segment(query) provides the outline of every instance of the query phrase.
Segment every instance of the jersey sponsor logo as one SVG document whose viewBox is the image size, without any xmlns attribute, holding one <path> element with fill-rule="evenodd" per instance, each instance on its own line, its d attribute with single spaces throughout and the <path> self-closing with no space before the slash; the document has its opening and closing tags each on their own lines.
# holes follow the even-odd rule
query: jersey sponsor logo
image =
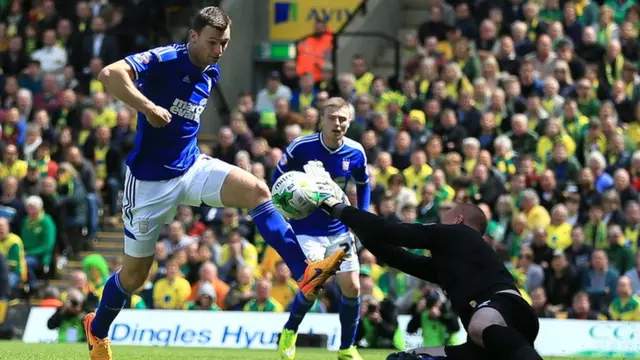
<svg viewBox="0 0 640 360">
<path fill-rule="evenodd" d="M 349 169 L 350 161 L 351 160 L 347 158 L 342 160 L 342 170 L 344 171 L 348 171 Z"/>
<path fill-rule="evenodd" d="M 200 116 L 206 107 L 207 99 L 202 99 L 199 104 L 189 102 L 175 98 L 172 105 L 168 111 L 173 114 L 181 117 L 188 120 L 200 121 Z"/>
</svg>

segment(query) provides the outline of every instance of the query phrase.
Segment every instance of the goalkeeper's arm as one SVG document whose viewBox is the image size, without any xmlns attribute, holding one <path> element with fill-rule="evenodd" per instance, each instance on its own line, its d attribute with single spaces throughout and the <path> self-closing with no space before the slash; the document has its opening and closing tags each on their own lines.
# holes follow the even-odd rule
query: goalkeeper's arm
<svg viewBox="0 0 640 360">
<path fill-rule="evenodd" d="M 412 253 L 402 248 L 402 246 L 421 248 L 417 244 L 424 244 L 425 232 L 424 225 L 395 223 L 388 222 L 366 211 L 341 203 L 336 198 L 329 198 L 320 204 L 320 208 L 331 216 L 338 219 L 346 225 L 351 228 L 363 245 L 368 249 L 378 258 L 390 266 L 418 278 L 434 283 L 438 283 L 435 267 L 431 258 L 426 257 Z"/>
</svg>

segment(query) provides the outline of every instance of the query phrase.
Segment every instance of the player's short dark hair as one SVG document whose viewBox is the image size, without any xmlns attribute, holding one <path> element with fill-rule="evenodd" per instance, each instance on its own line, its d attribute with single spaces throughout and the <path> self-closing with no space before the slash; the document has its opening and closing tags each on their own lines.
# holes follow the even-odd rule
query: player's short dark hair
<svg viewBox="0 0 640 360">
<path fill-rule="evenodd" d="M 209 26 L 221 31 L 225 31 L 231 24 L 231 20 L 227 13 L 222 9 L 218 7 L 213 6 L 209 6 L 204 8 L 199 11 L 195 18 L 193 22 L 193 29 L 199 33 L 204 27 Z"/>
<path fill-rule="evenodd" d="M 484 212 L 479 206 L 473 204 L 467 203 L 462 203 L 457 205 L 454 209 L 458 210 L 458 213 L 463 215 L 464 219 L 463 223 L 473 228 L 482 234 L 484 234 L 487 228 L 488 220 Z"/>
</svg>

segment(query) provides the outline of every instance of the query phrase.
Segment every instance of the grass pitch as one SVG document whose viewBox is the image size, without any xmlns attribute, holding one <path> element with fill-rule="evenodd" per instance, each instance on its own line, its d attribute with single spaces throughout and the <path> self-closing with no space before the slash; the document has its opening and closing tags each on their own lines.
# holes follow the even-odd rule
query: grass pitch
<svg viewBox="0 0 640 360">
<path fill-rule="evenodd" d="M 113 350 L 115 360 L 208 360 L 212 359 L 227 360 L 279 360 L 277 352 L 270 350 L 195 348 L 116 346 Z M 81 344 L 26 344 L 19 342 L 0 342 L 0 360 L 89 360 L 87 345 Z M 317 349 L 298 349 L 297 358 L 301 360 L 326 360 L 337 359 L 336 353 Z M 390 351 L 371 351 L 363 350 L 361 353 L 365 360 L 384 360 Z M 564 358 L 547 358 L 544 360 L 606 360 L 595 358 L 574 359 Z"/>
</svg>

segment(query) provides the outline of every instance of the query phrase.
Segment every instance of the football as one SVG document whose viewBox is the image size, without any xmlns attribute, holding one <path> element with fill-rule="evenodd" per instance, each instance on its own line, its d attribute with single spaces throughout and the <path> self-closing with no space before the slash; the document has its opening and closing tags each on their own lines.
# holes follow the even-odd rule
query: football
<svg viewBox="0 0 640 360">
<path fill-rule="evenodd" d="M 273 202 L 277 210 L 285 217 L 291 219 L 301 219 L 306 217 L 316 210 L 318 201 L 320 195 L 315 182 L 308 174 L 298 171 L 289 171 L 278 178 L 272 187 L 272 196 Z"/>
</svg>

